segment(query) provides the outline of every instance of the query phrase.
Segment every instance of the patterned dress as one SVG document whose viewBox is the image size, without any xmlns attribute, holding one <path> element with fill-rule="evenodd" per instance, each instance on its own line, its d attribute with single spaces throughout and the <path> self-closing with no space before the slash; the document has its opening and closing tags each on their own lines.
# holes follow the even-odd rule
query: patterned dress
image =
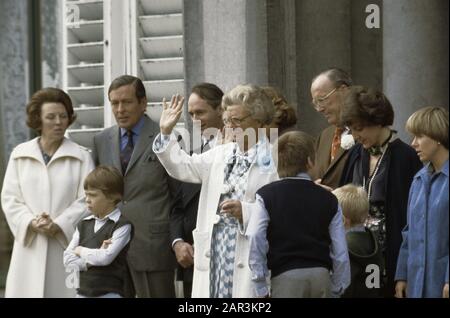
<svg viewBox="0 0 450 318">
<path fill-rule="evenodd" d="M 219 207 L 216 212 L 220 217 L 218 222 L 214 225 L 211 242 L 210 281 L 210 298 L 231 298 L 232 296 L 235 253 L 237 232 L 241 225 L 238 220 L 234 217 L 221 213 Z M 227 161 L 224 173 L 224 189 L 220 198 L 219 204 L 228 199 L 243 200 L 245 193 L 250 167 L 256 156 L 258 145 L 252 148 L 246 153 L 241 153 L 236 143 L 232 156 Z"/>
</svg>

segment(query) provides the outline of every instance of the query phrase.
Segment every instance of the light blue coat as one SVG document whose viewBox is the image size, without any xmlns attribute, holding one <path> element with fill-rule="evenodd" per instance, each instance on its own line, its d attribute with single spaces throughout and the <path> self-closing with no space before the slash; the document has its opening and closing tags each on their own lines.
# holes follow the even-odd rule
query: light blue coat
<svg viewBox="0 0 450 318">
<path fill-rule="evenodd" d="M 395 280 L 407 280 L 407 298 L 430 297 L 441 298 L 444 284 L 449 282 L 449 161 L 447 160 L 440 173 L 433 175 L 429 173 L 429 164 L 420 170 L 415 176 L 410 189 L 408 205 L 408 223 L 402 233 L 403 239 L 399 255 Z"/>
</svg>

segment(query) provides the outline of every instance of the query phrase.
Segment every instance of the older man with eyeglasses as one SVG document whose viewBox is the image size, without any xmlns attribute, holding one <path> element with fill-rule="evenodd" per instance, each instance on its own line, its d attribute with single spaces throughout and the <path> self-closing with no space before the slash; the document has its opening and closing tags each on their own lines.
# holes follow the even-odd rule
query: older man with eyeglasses
<svg viewBox="0 0 450 318">
<path fill-rule="evenodd" d="M 352 80 L 346 72 L 338 68 L 331 68 L 322 72 L 313 79 L 311 87 L 312 103 L 314 108 L 326 118 L 330 126 L 323 130 L 317 139 L 316 144 L 316 162 L 314 172 L 315 181 L 330 190 L 338 187 L 341 176 L 346 160 L 348 151 L 341 146 L 341 136 L 346 132 L 344 127 L 340 127 L 339 123 L 341 107 L 348 87 L 352 85 Z"/>
</svg>

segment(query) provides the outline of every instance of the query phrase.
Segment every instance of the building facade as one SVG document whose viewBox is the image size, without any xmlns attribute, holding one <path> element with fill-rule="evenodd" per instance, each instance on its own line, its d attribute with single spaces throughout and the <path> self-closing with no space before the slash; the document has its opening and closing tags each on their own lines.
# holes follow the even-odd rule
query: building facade
<svg viewBox="0 0 450 318">
<path fill-rule="evenodd" d="M 356 84 L 367 85 L 382 89 L 393 105 L 396 116 L 394 125 L 403 140 L 410 142 L 403 125 L 411 113 L 423 106 L 434 105 L 449 108 L 448 0 L 170 0 L 86 0 L 82 1 L 36 0 L 1 0 L 0 5 L 0 172 L 2 176 L 13 146 L 33 136 L 25 124 L 25 106 L 30 95 L 41 87 L 54 86 L 66 89 L 74 100 L 79 118 L 68 136 L 88 146 L 92 135 L 113 122 L 105 92 L 112 78 L 125 73 L 141 76 L 149 90 L 149 114 L 156 120 L 160 114 L 160 98 L 179 92 L 188 92 L 195 83 L 206 81 L 216 83 L 225 91 L 241 83 L 267 84 L 280 88 L 298 111 L 298 128 L 315 135 L 327 125 L 311 106 L 310 85 L 312 77 L 327 67 L 337 66 L 350 72 Z M 6 273 L 12 240 L 2 212 L 0 218 L 0 276 Z"/>
</svg>

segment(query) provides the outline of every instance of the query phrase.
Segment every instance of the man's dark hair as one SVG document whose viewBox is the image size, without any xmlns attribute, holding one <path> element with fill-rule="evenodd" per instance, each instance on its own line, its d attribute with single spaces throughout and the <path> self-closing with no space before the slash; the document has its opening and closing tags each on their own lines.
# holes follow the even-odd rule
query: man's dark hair
<svg viewBox="0 0 450 318">
<path fill-rule="evenodd" d="M 108 98 L 111 92 L 111 91 L 127 85 L 133 85 L 135 89 L 136 96 L 139 102 L 142 98 L 146 97 L 146 91 L 142 81 L 138 78 L 130 75 L 123 75 L 113 80 L 109 87 L 108 92 Z"/>
<path fill-rule="evenodd" d="M 194 86 L 191 93 L 195 93 L 209 105 L 214 109 L 217 109 L 221 104 L 222 98 L 224 94 L 222 90 L 217 86 L 215 84 L 209 83 L 201 83 Z"/>
</svg>

